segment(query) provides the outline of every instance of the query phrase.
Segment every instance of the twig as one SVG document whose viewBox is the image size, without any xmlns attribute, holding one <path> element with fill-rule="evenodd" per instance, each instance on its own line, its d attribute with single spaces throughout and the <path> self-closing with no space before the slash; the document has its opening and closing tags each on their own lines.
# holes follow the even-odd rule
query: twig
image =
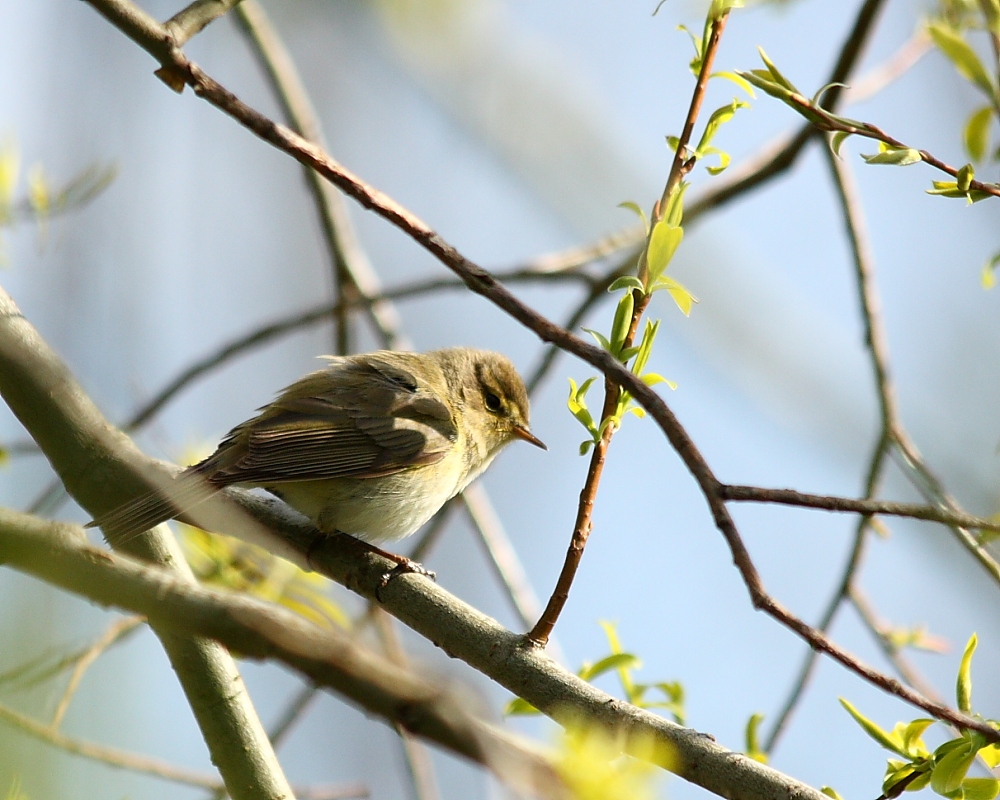
<svg viewBox="0 0 1000 800">
<path fill-rule="evenodd" d="M 335 290 L 337 349 L 342 354 L 349 351 L 349 321 L 347 312 L 352 300 L 372 297 L 381 293 L 380 281 L 359 243 L 341 193 L 305 164 L 304 175 L 314 202 L 330 259 Z M 326 146 L 319 121 L 293 60 L 260 4 L 253 0 L 248 0 L 237 8 L 236 17 L 248 38 L 291 127 L 304 138 L 324 150 Z M 369 301 L 364 306 L 377 333 L 386 349 L 406 348 L 406 344 L 401 339 L 401 318 L 392 306 L 382 301 Z"/>
<path fill-rule="evenodd" d="M 808 122 L 794 133 L 780 136 L 756 155 L 738 167 L 730 169 L 723 177 L 711 183 L 709 188 L 685 208 L 685 223 L 691 225 L 703 214 L 723 205 L 786 171 L 795 163 L 804 148 L 819 132 Z M 850 32 L 839 52 L 837 61 L 826 82 L 831 88 L 822 96 L 821 107 L 835 111 L 843 97 L 842 88 L 836 85 L 846 82 L 852 73 L 885 0 L 864 0 Z"/>
<path fill-rule="evenodd" d="M 214 790 L 224 786 L 222 781 L 212 775 L 178 767 L 157 759 L 67 736 L 8 707 L 0 705 L 0 719 L 32 736 L 69 753 L 87 758 L 115 768 L 125 769 L 192 786 Z"/>
<path fill-rule="evenodd" d="M 541 605 L 491 503 L 479 481 L 473 483 L 464 490 L 462 497 L 468 516 L 480 534 L 480 538 L 490 562 L 511 601 L 512 607 L 524 628 L 529 629 L 540 614 Z"/>
<path fill-rule="evenodd" d="M 630 253 L 602 278 L 593 283 L 588 293 L 569 316 L 563 327 L 567 331 L 577 330 L 591 310 L 602 300 L 606 298 L 608 287 L 619 277 L 635 269 L 638 251 Z M 526 384 L 529 395 L 533 395 L 555 362 L 556 358 L 561 351 L 559 347 L 552 345 L 545 347 L 537 366 L 530 373 Z"/>
<path fill-rule="evenodd" d="M 430 752 L 426 746 L 406 731 L 402 725 L 398 723 L 394 726 L 398 733 L 412 786 L 415 800 L 439 800 L 440 794 Z M 375 627 L 386 655 L 395 665 L 409 669 L 409 662 L 391 616 L 381 609 L 376 607 L 373 616 Z"/>
<path fill-rule="evenodd" d="M 851 586 L 849 595 L 849 599 L 862 621 L 871 633 L 881 648 L 885 656 L 904 680 L 926 696 L 938 702 L 942 702 L 940 695 L 930 683 L 924 679 L 912 664 L 904 658 L 898 647 L 893 644 L 887 633 L 888 626 L 880 620 L 872 605 L 863 592 L 856 586 Z"/>
<path fill-rule="evenodd" d="M 225 786 L 220 779 L 209 774 L 178 767 L 158 759 L 68 736 L 40 723 L 13 709 L 0 705 L 0 719 L 21 731 L 63 751 L 92 760 L 112 768 L 123 769 L 186 785 L 225 793 Z M 331 786 L 294 786 L 295 796 L 301 800 L 340 800 L 368 797 L 368 788 L 362 784 L 347 784 Z"/>
<path fill-rule="evenodd" d="M 904 470 L 923 493 L 939 506 L 944 513 L 967 517 L 965 521 L 937 520 L 946 523 L 958 541 L 986 570 L 996 582 L 1000 583 L 1000 564 L 967 529 L 968 516 L 962 512 L 924 462 L 902 423 L 889 374 L 888 344 L 881 316 L 881 306 L 874 277 L 874 263 L 864 225 L 857 188 L 852 172 L 847 162 L 836 157 L 826 148 L 828 162 L 833 172 L 854 254 L 862 312 L 866 327 L 865 336 L 870 352 L 882 416 L 892 436 L 895 454 L 903 460 Z"/>
<path fill-rule="evenodd" d="M 868 515 L 878 514 L 911 518 L 984 531 L 1000 531 L 1000 523 L 966 514 L 960 510 L 954 511 L 933 506 L 865 498 L 860 499 L 810 494 L 791 489 L 774 489 L 752 486 L 722 485 L 719 490 L 722 497 L 728 501 L 770 503 L 847 513 L 858 513 Z"/>
<path fill-rule="evenodd" d="M 871 516 L 866 514 L 857 524 L 853 545 L 838 582 L 817 627 L 823 634 L 827 633 L 842 605 L 848 597 L 861 563 L 867 542 Z M 764 746 L 764 752 L 771 754 L 785 730 L 812 677 L 818 656 L 817 650 L 808 649 L 798 676 L 781 711 L 775 721 Z M 865 484 L 865 497 L 872 497 L 876 494 L 884 469 L 891 442 L 886 431 L 879 438 L 870 462 L 868 474 Z"/>
<path fill-rule="evenodd" d="M 922 24 L 915 33 L 891 56 L 882 63 L 871 69 L 848 87 L 843 96 L 844 106 L 862 102 L 877 94 L 912 68 L 933 46 Z"/>
<path fill-rule="evenodd" d="M 176 46 L 182 46 L 214 20 L 226 14 L 241 1 L 239 0 L 195 0 L 164 23 L 164 27 L 171 35 Z"/>
<path fill-rule="evenodd" d="M 294 725 L 303 715 L 319 693 L 319 687 L 313 683 L 309 683 L 303 686 L 286 708 L 283 714 L 269 731 L 269 737 L 274 747 L 278 749 L 291 730 Z"/>
<path fill-rule="evenodd" d="M 603 429 L 599 438 L 594 444 L 584 486 L 580 494 L 578 509 L 570 544 L 554 589 L 540 617 L 527 635 L 528 640 L 537 646 L 545 647 L 564 606 L 584 552 L 592 527 L 593 510 L 609 446 L 615 431 L 615 424 L 603 424 L 614 415 L 623 388 L 610 377 L 606 375 L 604 400 L 601 417 Z M 715 57 L 728 16 L 726 10 L 712 21 L 710 34 L 702 55 L 702 63 L 668 177 L 660 200 L 654 207 L 651 221 L 650 232 L 666 212 L 669 201 L 684 177 L 694 166 L 696 159 L 687 153 L 688 147 L 707 87 Z M 642 317 L 652 295 L 636 290 L 629 330 L 621 346 L 624 350 L 632 346 Z M 639 280 L 647 284 L 645 251 L 641 251 L 638 261 Z"/>
<path fill-rule="evenodd" d="M 86 671 L 93 662 L 109 648 L 127 636 L 145 622 L 145 618 L 141 616 L 131 616 L 117 620 L 110 625 L 101 636 L 90 645 L 77 662 L 72 672 L 66 688 L 54 713 L 49 725 L 52 731 L 57 731 L 68 709 L 72 699 Z"/>
</svg>

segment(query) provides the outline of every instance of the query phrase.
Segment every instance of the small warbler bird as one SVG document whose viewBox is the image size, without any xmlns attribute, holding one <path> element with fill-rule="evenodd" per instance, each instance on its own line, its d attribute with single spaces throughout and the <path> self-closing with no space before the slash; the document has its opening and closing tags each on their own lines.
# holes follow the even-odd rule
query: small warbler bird
<svg viewBox="0 0 1000 800">
<path fill-rule="evenodd" d="M 263 487 L 311 519 L 321 531 L 346 533 L 372 545 L 394 541 L 412 534 L 446 503 L 486 469 L 502 448 L 517 438 L 547 449 L 529 430 L 529 403 L 524 383 L 509 360 L 497 353 L 467 348 L 449 348 L 423 354 L 388 351 L 340 357 L 327 355 L 329 365 L 294 382 L 254 417 L 231 430 L 211 456 L 184 471 L 168 493 L 143 496 L 95 520 L 110 538 L 123 539 L 184 513 L 226 486 Z M 402 565 L 405 559 L 380 551 Z"/>
</svg>

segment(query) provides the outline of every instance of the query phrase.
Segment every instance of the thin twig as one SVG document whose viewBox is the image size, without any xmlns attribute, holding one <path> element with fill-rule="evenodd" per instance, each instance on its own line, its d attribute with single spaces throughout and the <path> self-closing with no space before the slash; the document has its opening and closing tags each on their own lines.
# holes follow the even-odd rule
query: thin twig
<svg viewBox="0 0 1000 800">
<path fill-rule="evenodd" d="M 308 683 L 302 687 L 289 704 L 278 720 L 270 730 L 268 734 L 273 746 L 278 749 L 292 729 L 296 722 L 300 720 L 319 693 L 319 687 L 313 683 Z"/>
<path fill-rule="evenodd" d="M 942 703 L 942 698 L 936 690 L 901 653 L 899 648 L 893 644 L 888 634 L 889 626 L 880 620 L 872 605 L 863 592 L 856 586 L 851 586 L 849 599 L 862 621 L 871 633 L 883 651 L 886 658 L 905 681 L 929 698 Z"/>
<path fill-rule="evenodd" d="M 804 147 L 819 134 L 808 122 L 794 133 L 781 135 L 743 164 L 730 170 L 718 180 L 712 182 L 706 191 L 686 206 L 684 223 L 691 225 L 703 214 L 720 207 L 788 170 L 796 162 Z M 855 67 L 879 12 L 886 0 L 865 0 L 858 12 L 851 30 L 840 49 L 836 63 L 826 81 L 831 87 L 821 99 L 822 107 L 831 111 L 836 110 L 843 98 L 842 84 L 848 80 Z"/>
<path fill-rule="evenodd" d="M 415 800 L 439 800 L 440 794 L 430 751 L 423 742 L 417 739 L 398 723 L 394 726 L 399 736 Z M 384 651 L 389 660 L 403 668 L 409 668 L 409 660 L 401 642 L 392 617 L 383 610 L 376 607 L 373 613 L 373 621 Z"/>
<path fill-rule="evenodd" d="M 885 61 L 871 69 L 848 87 L 843 96 L 843 105 L 850 105 L 870 99 L 911 69 L 918 61 L 932 49 L 931 40 L 922 24 L 915 33 Z"/>
<path fill-rule="evenodd" d="M 545 646 L 566 603 L 592 528 L 594 506 L 609 447 L 615 432 L 615 424 L 603 424 L 615 414 L 623 388 L 610 377 L 606 375 L 604 400 L 600 419 L 604 428 L 593 447 L 587 474 L 580 498 L 570 544 L 554 589 L 542 613 L 527 635 L 528 640 L 537 646 Z M 655 204 L 651 220 L 650 232 L 666 213 L 669 202 L 686 174 L 693 168 L 696 159 L 687 152 L 707 87 L 715 57 L 728 16 L 727 10 L 712 21 L 710 34 L 702 56 L 702 63 L 668 177 L 660 200 Z M 623 350 L 632 347 L 642 317 L 651 299 L 651 295 L 635 289 L 633 293 L 633 309 L 628 332 L 621 346 Z M 648 283 L 645 253 L 643 249 L 639 255 L 637 273 L 644 285 Z"/>
<path fill-rule="evenodd" d="M 724 485 L 720 487 L 720 495 L 728 501 L 770 503 L 847 513 L 858 513 L 868 515 L 878 514 L 903 517 L 986 531 L 1000 531 L 1000 523 L 970 515 L 958 510 L 952 511 L 935 506 L 864 498 L 858 499 L 805 493 L 790 489 L 775 489 L 752 486 Z"/>
<path fill-rule="evenodd" d="M 380 281 L 358 240 L 341 192 L 304 164 L 304 176 L 313 199 L 330 259 L 335 291 L 337 342 L 338 353 L 346 353 L 349 349 L 349 309 L 353 300 L 371 298 L 381 293 Z M 250 0 L 237 7 L 236 17 L 249 40 L 289 125 L 305 139 L 323 150 L 327 149 L 318 117 L 291 56 L 261 5 L 254 0 Z M 408 345 L 401 337 L 401 318 L 392 306 L 382 301 L 368 301 L 365 306 L 376 333 L 386 349 L 407 349 Z"/>
<path fill-rule="evenodd" d="M 818 630 L 827 633 L 842 605 L 848 597 L 862 560 L 872 517 L 866 514 L 858 521 L 851 550 L 835 589 L 817 626 Z M 771 754 L 785 730 L 812 677 L 818 657 L 818 652 L 811 648 L 807 652 L 798 676 L 780 712 L 775 721 L 764 745 L 764 752 Z M 870 462 L 868 474 L 865 484 L 865 497 L 872 497 L 876 494 L 884 469 L 891 442 L 887 433 L 883 431 L 879 438 Z"/>
<path fill-rule="evenodd" d="M 145 622 L 145 618 L 141 616 L 130 616 L 114 621 L 87 649 L 76 663 L 64 692 L 50 722 L 50 728 L 53 732 L 58 730 L 76 691 L 86 671 L 93 662 L 110 647 L 123 639 Z"/>
<path fill-rule="evenodd" d="M 163 779 L 187 785 L 214 790 L 223 786 L 222 781 L 213 775 L 178 767 L 157 759 L 67 736 L 8 707 L 0 705 L 0 720 L 7 722 L 23 732 L 66 752 L 93 760 L 109 766 L 150 775 Z"/>
<path fill-rule="evenodd" d="M 164 28 L 170 33 L 173 38 L 175 46 L 181 47 L 210 23 L 229 12 L 241 0 L 195 0 L 164 23 Z"/>
<path fill-rule="evenodd" d="M 473 524 L 481 533 L 480 539 L 492 566 L 502 584 L 521 623 L 526 630 L 530 628 L 541 612 L 541 605 L 507 536 L 492 504 L 481 483 L 476 481 L 464 490 L 462 497 L 468 515 Z"/>
</svg>

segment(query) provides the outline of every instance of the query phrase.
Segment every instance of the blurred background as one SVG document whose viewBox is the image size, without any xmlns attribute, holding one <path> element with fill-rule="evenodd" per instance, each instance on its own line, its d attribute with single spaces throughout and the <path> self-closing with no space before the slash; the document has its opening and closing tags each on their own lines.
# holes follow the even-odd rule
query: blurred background
<svg viewBox="0 0 1000 800">
<path fill-rule="evenodd" d="M 56 185 L 94 164 L 115 165 L 116 179 L 91 203 L 47 223 L 4 228 L 1 282 L 112 422 L 122 422 L 180 372 L 228 341 L 331 297 L 331 273 L 317 218 L 299 166 L 187 91 L 179 97 L 154 77 L 152 59 L 82 2 L 0 3 L 0 142 Z M 297 63 L 335 159 L 418 214 L 473 261 L 493 270 L 511 269 L 539 255 L 589 243 L 634 223 L 622 200 L 649 207 L 662 190 L 671 158 L 663 137 L 679 133 L 693 85 L 690 40 L 676 25 L 700 31 L 706 5 L 688 0 L 621 2 L 607 0 L 264 0 Z M 828 169 L 815 141 L 790 172 L 692 225 L 670 271 L 701 299 L 687 319 L 662 292 L 648 313 L 664 321 L 649 368 L 678 383 L 667 399 L 722 481 L 858 496 L 880 425 L 848 244 Z M 586 556 L 556 634 L 558 654 L 572 670 L 609 652 L 599 620 L 614 621 L 624 647 L 642 658 L 637 680 L 683 683 L 688 724 L 740 751 L 750 714 L 765 713 L 764 734 L 786 699 L 806 651 L 801 640 L 754 610 L 697 488 L 652 421 L 630 418 L 613 441 Z M 980 267 L 997 249 L 997 206 L 929 197 L 930 167 L 867 167 L 857 155 L 875 146 L 851 140 L 842 152 L 857 174 L 872 240 L 903 421 L 929 463 L 968 512 L 986 516 L 996 511 L 1000 433 L 1000 296 L 981 287 Z M 960 650 L 973 630 L 979 633 L 974 706 L 984 717 L 1000 715 L 1000 641 L 995 584 L 941 526 L 890 519 L 887 537 L 873 540 L 859 582 L 887 624 L 922 626 L 951 644 L 946 654 L 915 652 L 911 660 L 951 703 Z M 588 462 L 577 454 L 585 432 L 566 410 L 567 378 L 583 381 L 593 370 L 560 356 L 534 396 L 532 427 L 550 451 L 513 445 L 483 480 L 536 595 L 546 599 L 562 564 Z M 179 766 L 210 770 L 207 750 L 156 638 L 143 630 L 91 667 L 62 727 L 71 735 L 157 756 Z M 192 383 L 136 435 L 146 452 L 177 461 L 208 447 L 335 347 L 333 326 L 323 322 L 246 353 Z M 771 760 L 773 766 L 813 785 L 833 785 L 845 798 L 877 796 L 886 757 L 839 706 L 841 695 L 884 726 L 920 715 L 824 659 Z M 832 594 L 853 539 L 854 517 L 763 506 L 732 506 L 768 590 L 801 617 L 815 623 Z M 330 695 L 317 698 L 279 751 L 287 774 L 296 784 L 364 783 L 378 799 L 411 796 L 396 734 Z M 808 95 L 824 84 L 861 3 L 801 0 L 734 11 L 715 68 L 757 69 L 759 45 Z M 941 55 L 932 51 L 878 95 L 844 110 L 952 163 L 964 164 L 960 128 L 979 98 Z M 205 797 L 203 792 L 79 759 L 0 726 L 0 793 L 18 779 L 27 798 Z M 0 572 L 0 673 L 43 653 L 69 652 L 101 634 L 112 616 L 7 569 Z M 399 302 L 403 328 L 417 350 L 464 344 L 503 351 L 528 375 L 544 352 L 538 340 L 484 300 L 461 290 Z M 513 628 L 523 629 L 463 513 L 456 513 L 427 562 L 443 587 Z M 242 34 L 224 17 L 194 39 L 185 52 L 247 103 L 277 118 L 280 112 Z M 431 256 L 379 218 L 347 203 L 361 244 L 385 287 L 448 274 Z M 761 95 L 722 130 L 717 143 L 739 162 L 800 121 L 780 103 Z M 882 64 L 910 39 L 933 4 L 928 0 L 889 0 L 856 74 Z M 485 678 L 404 631 L 404 641 L 423 670 L 475 693 L 497 716 L 510 696 Z M 44 458 L 14 454 L 0 470 L 0 504 L 28 508 L 53 478 Z M 277 719 L 300 688 L 297 677 L 273 665 L 244 664 L 244 675 L 266 725 Z M 435 752 L 442 798 L 504 796 L 478 769 Z M 518 296 L 559 322 L 586 292 L 577 284 L 515 285 Z M 843 608 L 831 632 L 837 641 L 880 669 L 892 670 L 851 607 Z M 0 702 L 47 720 L 63 688 L 59 681 L 18 692 L 0 686 Z M 24 442 L 27 436 L 5 408 L 0 408 L 0 447 Z M 891 469 L 884 497 L 920 500 L 902 474 Z M 513 721 L 526 734 L 552 741 L 555 726 L 540 718 Z M 687 798 L 706 794 L 679 779 L 663 779 L 662 796 Z M 706 109 L 730 102 L 737 87 L 714 80 Z M 614 305 L 595 306 L 585 324 L 606 331 Z M 162 21 L 180 9 L 178 3 L 150 0 L 143 7 Z M 356 349 L 379 346 L 359 314 Z M 330 597 L 352 614 L 363 606 L 335 586 Z M 69 504 L 52 508 L 58 518 L 86 521 L 85 513 Z M 698 167 L 689 198 L 714 180 Z M 619 694 L 612 675 L 598 684 Z"/>
</svg>

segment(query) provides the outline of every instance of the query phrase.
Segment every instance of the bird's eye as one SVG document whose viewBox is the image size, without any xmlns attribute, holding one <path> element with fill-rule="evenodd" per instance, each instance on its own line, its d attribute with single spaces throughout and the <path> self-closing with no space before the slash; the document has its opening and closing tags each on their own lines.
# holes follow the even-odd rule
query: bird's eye
<svg viewBox="0 0 1000 800">
<path fill-rule="evenodd" d="M 488 390 L 484 390 L 484 399 L 486 406 L 490 411 L 499 412 L 502 407 L 502 402 L 499 396 L 487 389 Z"/>
</svg>

